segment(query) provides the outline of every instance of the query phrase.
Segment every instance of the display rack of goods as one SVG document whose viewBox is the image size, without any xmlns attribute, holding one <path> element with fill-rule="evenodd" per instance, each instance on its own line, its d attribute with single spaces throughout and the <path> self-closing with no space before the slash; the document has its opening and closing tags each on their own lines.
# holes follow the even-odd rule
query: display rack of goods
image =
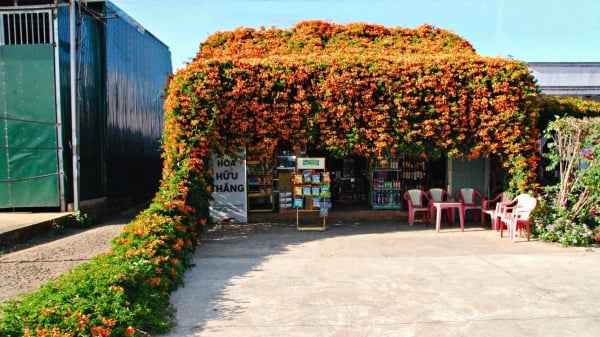
<svg viewBox="0 0 600 337">
<path fill-rule="evenodd" d="M 400 159 L 400 163 L 402 171 L 402 179 L 405 190 L 412 189 L 426 189 L 428 184 L 427 185 L 428 177 L 428 170 L 427 159 L 423 158 L 401 157 Z"/>
<path fill-rule="evenodd" d="M 294 173 L 292 176 L 293 207 L 298 210 L 319 210 L 321 217 L 327 216 L 331 205 L 330 178 L 329 172 L 317 172 L 313 170 L 303 170 L 305 171 Z"/>
<path fill-rule="evenodd" d="M 428 184 L 427 182 L 428 174 L 427 158 L 414 158 L 407 156 L 400 156 L 402 157 L 375 161 L 372 167 L 371 174 L 371 185 L 370 201 L 373 209 L 379 209 L 396 210 L 401 209 L 406 205 L 402 195 L 406 190 L 413 189 L 426 189 Z"/>
<path fill-rule="evenodd" d="M 274 210 L 273 183 L 273 166 L 267 163 L 255 161 L 247 161 L 247 186 L 248 208 L 248 212 L 266 212 Z"/>
<path fill-rule="evenodd" d="M 384 209 L 397 210 L 402 208 L 403 182 L 402 170 L 400 169 L 399 160 L 396 158 L 392 158 L 387 160 L 382 160 L 376 161 L 372 171 L 371 177 L 372 187 L 370 197 L 371 205 L 373 209 Z"/>
<path fill-rule="evenodd" d="M 292 174 L 291 181 L 293 200 L 293 208 L 296 209 L 296 226 L 298 230 L 306 231 L 317 230 L 321 231 L 326 230 L 326 219 L 329 215 L 332 204 L 331 199 L 331 177 L 329 172 L 324 171 L 325 165 L 325 158 L 297 158 L 297 171 Z M 307 212 L 318 212 L 318 216 L 322 219 L 322 224 L 307 224 L 300 220 L 300 214 Z"/>
<path fill-rule="evenodd" d="M 276 157 L 277 163 L 277 173 L 278 187 L 276 193 L 278 198 L 280 210 L 291 209 L 293 208 L 293 201 L 291 185 L 291 175 L 295 170 L 296 156 L 287 154 L 287 152 L 283 155 L 279 155 Z"/>
</svg>

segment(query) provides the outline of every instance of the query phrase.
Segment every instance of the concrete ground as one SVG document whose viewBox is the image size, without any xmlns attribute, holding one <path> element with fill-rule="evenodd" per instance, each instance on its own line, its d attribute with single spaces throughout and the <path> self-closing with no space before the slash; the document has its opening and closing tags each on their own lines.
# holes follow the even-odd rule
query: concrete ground
<svg viewBox="0 0 600 337">
<path fill-rule="evenodd" d="M 563 248 L 557 245 L 521 239 L 516 243 L 494 231 L 472 224 L 462 233 L 458 227 L 443 226 L 441 233 L 436 233 L 433 226 L 416 225 L 410 228 L 405 221 L 371 221 L 340 221 L 323 232 L 300 232 L 290 225 L 227 225 L 225 229 L 210 232 L 195 254 L 196 267 L 186 273 L 186 285 L 172 295 L 172 302 L 177 311 L 178 324 L 175 331 L 165 336 L 204 336 L 208 337 L 253 336 L 341 336 L 347 337 L 418 336 L 600 336 L 600 254 L 597 248 Z"/>
<path fill-rule="evenodd" d="M 35 224 L 41 223 L 58 219 L 67 216 L 72 213 L 58 212 L 43 212 L 39 213 L 33 212 L 0 212 L 0 234 L 3 233 L 13 231 L 25 227 L 29 227 Z"/>
<path fill-rule="evenodd" d="M 18 208 L 13 211 L 4 209 L 0 213 L 0 249 L 9 248 L 15 245 L 27 242 L 38 235 L 43 235 L 49 232 L 54 227 L 63 225 L 75 212 L 57 212 L 27 211 Z M 84 215 L 94 223 L 101 223 L 117 215 L 121 212 L 130 209 L 137 209 L 148 204 L 149 200 L 142 197 L 132 198 L 127 197 L 120 199 L 112 199 L 100 198 L 81 202 L 79 206 L 82 213 Z"/>
<path fill-rule="evenodd" d="M 0 248 L 7 247 L 16 243 L 24 242 L 30 239 L 36 235 L 42 233 L 49 231 L 52 227 L 54 222 L 61 221 L 73 213 L 67 212 L 30 212 L 22 211 L 10 212 L 0 212 Z"/>
</svg>

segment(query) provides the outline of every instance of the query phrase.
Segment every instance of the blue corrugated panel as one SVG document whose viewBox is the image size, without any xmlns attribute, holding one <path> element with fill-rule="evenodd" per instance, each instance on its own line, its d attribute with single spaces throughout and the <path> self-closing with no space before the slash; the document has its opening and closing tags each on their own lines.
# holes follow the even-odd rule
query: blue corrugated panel
<svg viewBox="0 0 600 337">
<path fill-rule="evenodd" d="M 77 34 L 79 38 L 78 61 L 78 111 L 80 115 L 80 194 L 82 200 L 106 196 L 110 198 L 131 197 L 152 193 L 156 190 L 160 178 L 161 164 L 159 145 L 163 124 L 163 94 L 168 75 L 172 73 L 171 56 L 168 47 L 110 2 L 89 2 L 86 10 L 82 10 Z M 59 12 L 59 20 L 62 108 L 65 119 L 65 144 L 70 144 L 69 43 L 68 8 L 61 8 Z M 65 148 L 65 168 L 69 186 L 71 177 L 71 165 L 70 148 Z M 68 187 L 67 192 L 68 200 L 73 201 Z"/>
<path fill-rule="evenodd" d="M 107 172 L 109 188 L 109 196 L 124 196 L 134 191 L 139 193 L 156 191 L 160 177 L 161 167 L 159 144 L 163 128 L 163 94 L 168 75 L 172 73 L 171 62 L 171 55 L 168 47 L 151 34 L 147 32 L 111 3 L 107 1 L 105 15 L 112 18 L 106 20 L 105 31 L 107 110 Z"/>
</svg>

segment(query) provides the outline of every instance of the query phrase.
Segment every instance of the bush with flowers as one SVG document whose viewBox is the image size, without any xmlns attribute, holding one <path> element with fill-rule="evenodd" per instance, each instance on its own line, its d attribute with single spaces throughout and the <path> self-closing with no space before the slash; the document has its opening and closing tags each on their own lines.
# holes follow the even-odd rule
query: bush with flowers
<svg viewBox="0 0 600 337">
<path fill-rule="evenodd" d="M 550 151 L 546 156 L 552 161 L 549 170 L 558 169 L 560 178 L 558 184 L 544 187 L 545 194 L 540 200 L 540 204 L 534 213 L 535 233 L 542 241 L 560 242 L 563 246 L 574 246 L 587 245 L 600 241 L 599 232 L 600 218 L 598 214 L 598 205 L 600 205 L 600 167 L 598 157 L 600 153 L 600 117 L 585 118 L 563 117 L 550 122 L 546 131 L 546 137 L 551 139 Z"/>
<path fill-rule="evenodd" d="M 570 210 L 562 205 L 557 205 L 553 202 L 556 200 L 556 193 L 548 192 L 540 196 L 538 203 L 533 215 L 534 219 L 534 225 L 533 229 L 534 233 L 541 241 L 552 242 L 557 242 L 565 246 L 586 246 L 596 242 L 600 242 L 600 238 L 598 235 L 600 229 L 597 219 L 592 218 L 583 220 L 573 219 Z"/>
<path fill-rule="evenodd" d="M 155 203 L 133 220 L 114 241 L 113 248 L 110 252 L 96 256 L 91 260 L 50 281 L 35 292 L 5 303 L 3 309 L 4 316 L 0 322 L 0 336 L 6 337 L 29 336 L 136 336 L 145 335 L 149 332 L 167 332 L 172 325 L 172 314 L 170 310 L 169 294 L 182 284 L 185 270 L 192 266 L 191 257 L 196 235 L 194 226 L 183 216 L 165 210 L 165 206 Z"/>
</svg>

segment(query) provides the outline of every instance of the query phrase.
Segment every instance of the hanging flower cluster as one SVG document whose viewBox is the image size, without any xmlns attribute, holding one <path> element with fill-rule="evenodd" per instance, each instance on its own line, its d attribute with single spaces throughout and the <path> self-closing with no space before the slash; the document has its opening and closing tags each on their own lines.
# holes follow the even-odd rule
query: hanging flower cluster
<svg viewBox="0 0 600 337">
<path fill-rule="evenodd" d="M 338 55 L 357 54 L 376 54 L 373 56 L 391 55 L 400 56 L 430 54 L 465 54 L 476 55 L 472 46 L 469 42 L 446 30 L 429 25 L 423 25 L 414 29 L 401 27 L 387 28 L 383 26 L 363 23 L 351 23 L 347 25 L 341 25 L 319 21 L 307 21 L 299 23 L 289 31 L 276 28 L 255 30 L 251 28 L 240 28 L 233 31 L 219 33 L 209 36 L 202 45 L 194 62 L 203 62 L 209 59 L 219 59 L 232 57 L 237 59 L 262 58 L 271 56 L 292 55 L 302 58 L 307 55 L 314 54 L 334 54 Z"/>
</svg>

